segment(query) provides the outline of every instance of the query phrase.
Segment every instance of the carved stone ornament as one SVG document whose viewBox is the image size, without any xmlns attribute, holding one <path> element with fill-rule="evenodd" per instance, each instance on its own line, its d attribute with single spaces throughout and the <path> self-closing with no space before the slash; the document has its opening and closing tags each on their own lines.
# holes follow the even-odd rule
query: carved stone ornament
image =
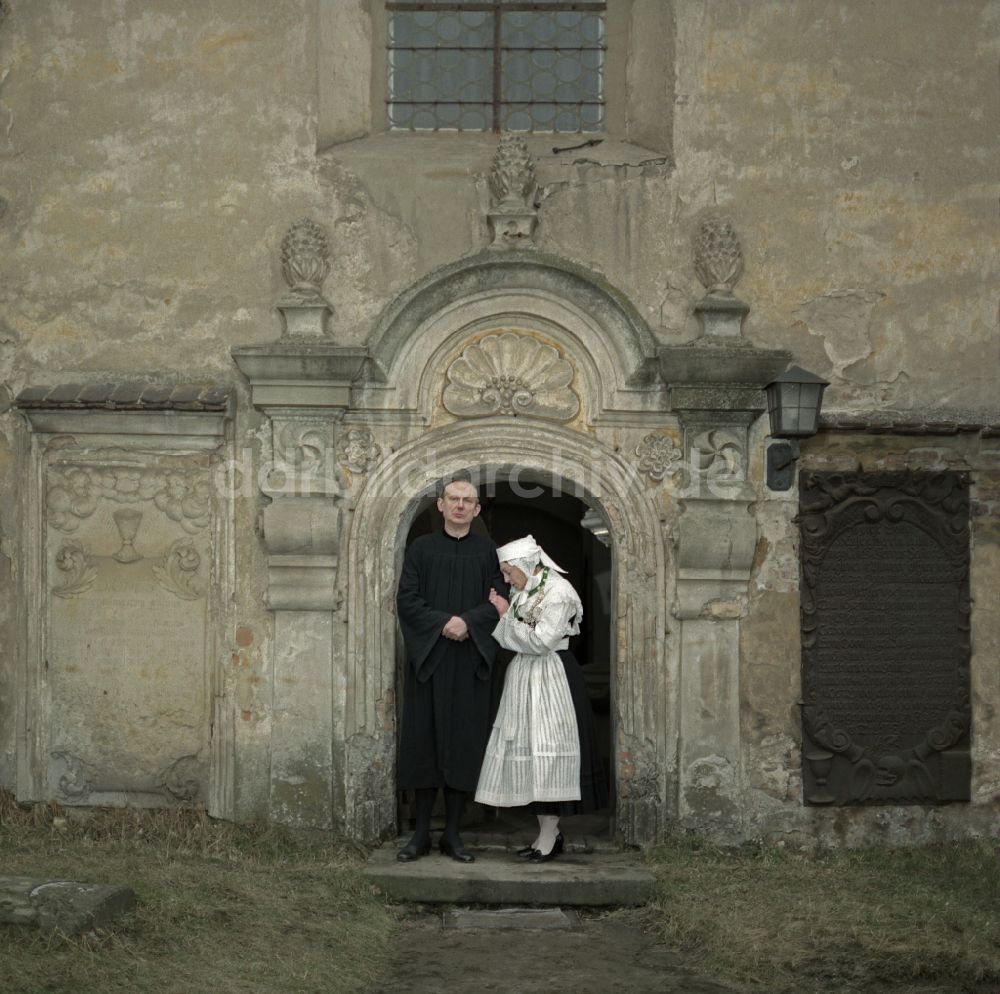
<svg viewBox="0 0 1000 994">
<path fill-rule="evenodd" d="M 175 800 L 186 803 L 194 801 L 200 789 L 201 765 L 196 756 L 189 755 L 178 758 L 161 774 L 161 784 L 164 791 Z"/>
<path fill-rule="evenodd" d="M 699 279 L 710 294 L 718 293 L 731 294 L 743 271 L 743 258 L 740 243 L 729 219 L 717 217 L 703 220 L 694 243 L 694 268 Z"/>
<path fill-rule="evenodd" d="M 679 472 L 682 466 L 683 454 L 671 437 L 655 433 L 646 434 L 635 450 L 640 472 L 647 474 L 652 480 L 661 481 L 667 476 Z"/>
<path fill-rule="evenodd" d="M 195 585 L 198 570 L 201 563 L 201 556 L 190 541 L 186 539 L 179 539 L 172 543 L 161 564 L 153 565 L 153 573 L 158 583 L 164 588 L 182 600 L 197 600 L 205 593 Z"/>
<path fill-rule="evenodd" d="M 138 561 L 142 558 L 141 554 L 135 549 L 134 542 L 143 516 L 142 512 L 132 508 L 119 509 L 113 513 L 113 518 L 118 529 L 122 544 L 113 557 L 118 563 L 129 564 Z"/>
<path fill-rule="evenodd" d="M 722 428 L 703 431 L 694 437 L 691 444 L 691 465 L 700 472 L 719 479 L 742 480 L 746 478 L 746 464 L 743 440 L 737 432 Z"/>
<path fill-rule="evenodd" d="M 269 496 L 321 494 L 328 495 L 338 494 L 342 489 L 342 477 L 337 463 L 333 437 L 333 424 L 329 421 L 273 419 L 272 461 L 261 490 Z"/>
<path fill-rule="evenodd" d="M 505 249 L 531 245 L 537 221 L 537 209 L 535 203 L 537 187 L 533 163 L 524 138 L 507 132 L 502 137 L 493 161 L 489 178 L 492 205 L 488 217 L 492 235 L 492 247 Z"/>
<path fill-rule="evenodd" d="M 331 269 L 327 237 L 322 227 L 308 217 L 303 217 L 292 226 L 282 240 L 281 253 L 283 275 L 293 294 L 307 298 L 321 298 L 321 288 Z"/>
<path fill-rule="evenodd" d="M 510 133 L 503 133 L 493 160 L 489 181 L 494 206 L 516 206 L 529 209 L 533 208 L 536 183 L 533 163 L 524 138 Z"/>
<path fill-rule="evenodd" d="M 312 475 L 322 475 L 326 466 L 327 456 L 332 447 L 332 431 L 329 423 L 289 421 L 281 422 L 274 423 L 274 454 L 276 462 L 292 468 L 301 473 Z"/>
<path fill-rule="evenodd" d="M 92 766 L 78 756 L 65 750 L 51 752 L 50 770 L 57 783 L 59 795 L 77 802 L 82 802 L 95 790 L 94 783 L 96 772 Z"/>
<path fill-rule="evenodd" d="M 559 421 L 567 421 L 577 416 L 581 402 L 571 386 L 574 374 L 573 366 L 553 347 L 528 335 L 506 332 L 488 336 L 469 346 L 446 370 L 447 383 L 443 395 L 444 406 L 451 413 L 461 417 L 486 417 L 499 414 L 510 415 L 524 414 Z"/>
<path fill-rule="evenodd" d="M 84 547 L 76 542 L 65 542 L 56 553 L 55 566 L 64 575 L 61 583 L 52 587 L 52 593 L 62 598 L 68 598 L 80 595 L 88 590 L 95 581 L 97 574 L 96 568 L 91 564 L 91 559 Z"/>
<path fill-rule="evenodd" d="M 125 504 L 133 504 L 151 500 L 157 508 L 191 535 L 208 526 L 211 520 L 212 498 L 213 493 L 211 480 L 198 473 L 116 467 L 85 467 L 67 466 L 49 468 L 46 500 L 49 525 L 67 534 L 76 531 L 80 523 L 96 510 L 98 498 Z"/>
<path fill-rule="evenodd" d="M 338 461 L 353 472 L 360 473 L 368 472 L 377 463 L 381 456 L 381 448 L 377 443 L 373 433 L 367 428 L 351 427 L 346 430 L 338 446 Z"/>
</svg>

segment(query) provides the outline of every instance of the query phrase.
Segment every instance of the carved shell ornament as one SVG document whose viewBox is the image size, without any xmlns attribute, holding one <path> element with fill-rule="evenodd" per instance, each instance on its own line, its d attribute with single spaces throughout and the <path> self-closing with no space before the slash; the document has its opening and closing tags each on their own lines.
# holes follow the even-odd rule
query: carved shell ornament
<svg viewBox="0 0 1000 994">
<path fill-rule="evenodd" d="M 579 398 L 571 386 L 574 370 L 570 362 L 563 358 L 556 348 L 528 335 L 506 332 L 488 336 L 469 346 L 447 368 L 443 402 L 448 411 L 461 417 L 486 417 L 499 414 L 510 415 L 521 414 L 561 421 L 571 420 L 580 410 Z"/>
</svg>

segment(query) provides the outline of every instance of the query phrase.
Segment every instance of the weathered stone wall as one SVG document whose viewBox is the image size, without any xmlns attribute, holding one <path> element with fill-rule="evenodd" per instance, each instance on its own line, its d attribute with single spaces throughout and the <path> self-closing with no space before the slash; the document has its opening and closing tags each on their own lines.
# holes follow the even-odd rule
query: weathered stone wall
<svg viewBox="0 0 1000 994">
<path fill-rule="evenodd" d="M 491 135 L 385 135 L 368 84 L 378 73 L 377 0 L 181 0 L 108 2 L 4 0 L 0 40 L 0 637 L 0 786 L 14 784 L 24 549 L 19 499 L 26 462 L 26 426 L 7 399 L 28 385 L 90 380 L 213 381 L 236 389 L 234 453 L 241 466 L 257 467 L 271 436 L 230 356 L 231 347 L 271 341 L 281 333 L 275 302 L 285 290 L 277 247 L 292 221 L 309 214 L 329 232 L 334 270 L 325 285 L 334 339 L 345 346 L 367 343 L 380 314 L 407 286 L 487 244 L 488 169 L 497 143 Z M 662 344 L 688 343 L 700 333 L 691 308 L 704 292 L 691 265 L 691 239 L 702 216 L 715 211 L 733 218 L 746 256 L 740 295 L 752 306 L 743 333 L 755 345 L 789 349 L 800 364 L 829 379 L 828 409 L 995 407 L 1000 363 L 996 320 L 997 60 L 1000 55 L 1000 4 L 995 0 L 942 4 L 744 0 L 634 0 L 631 45 L 653 17 L 670 22 L 661 53 L 676 64 L 640 108 L 664 104 L 656 141 L 672 132 L 671 153 L 626 142 L 627 128 L 596 148 L 554 155 L 552 135 L 530 138 L 540 190 L 539 249 L 587 267 L 625 294 Z M 764 423 L 752 427 L 749 467 L 759 535 L 747 616 L 741 620 L 742 780 L 750 819 L 780 831 L 801 827 L 796 748 L 798 669 L 795 498 L 766 493 L 760 478 Z M 274 616 L 263 604 L 268 579 L 258 520 L 265 501 L 253 484 L 234 495 L 236 602 L 219 686 L 234 750 L 233 814 L 297 818 L 271 788 L 272 769 L 295 766 L 290 753 L 270 754 L 297 711 L 280 703 L 308 693 L 309 671 L 286 671 L 274 688 Z M 995 600 L 985 588 L 997 567 L 995 467 L 981 454 L 963 455 L 981 476 L 973 563 L 978 674 L 1000 640 Z M 986 725 L 977 740 L 977 802 L 995 796 L 1000 749 Z M 845 458 L 883 458 L 871 441 L 852 434 L 837 442 Z M 340 130 L 356 140 L 330 143 L 329 109 L 344 94 Z M 328 31 L 331 3 L 349 28 L 344 47 Z M 666 536 L 678 527 L 678 504 L 662 496 Z M 995 700 L 984 682 L 977 715 L 988 722 Z M 903 439 L 890 444 L 902 452 L 926 445 Z M 404 440 L 383 429 L 383 449 Z M 675 419 L 665 417 L 663 431 L 680 436 Z"/>
<path fill-rule="evenodd" d="M 335 265 L 328 289 L 342 341 L 363 342 L 382 307 L 418 277 L 483 245 L 484 177 L 496 142 L 477 136 L 388 136 L 334 146 L 317 156 L 316 10 L 311 0 L 212 4 L 38 4 L 8 0 L 3 30 L 3 268 L 6 380 L 15 388 L 58 371 L 189 374 L 193 357 L 205 375 L 232 377 L 228 346 L 274 335 L 273 302 L 282 285 L 275 248 L 291 220 L 309 212 L 330 226 Z M 546 136 L 531 140 L 544 193 L 540 247 L 590 265 L 626 291 L 665 341 L 694 336 L 690 307 L 700 292 L 688 260 L 694 218 L 716 207 L 735 217 L 748 261 L 741 293 L 753 306 L 746 331 L 754 342 L 793 347 L 805 366 L 835 377 L 829 404 L 935 405 L 951 401 L 960 382 L 965 405 L 989 404 L 999 365 L 991 281 L 998 242 L 993 216 L 996 130 L 987 123 L 996 112 L 997 2 L 938 5 L 835 3 L 678 2 L 674 171 L 660 156 L 618 146 L 553 157 Z"/>
</svg>

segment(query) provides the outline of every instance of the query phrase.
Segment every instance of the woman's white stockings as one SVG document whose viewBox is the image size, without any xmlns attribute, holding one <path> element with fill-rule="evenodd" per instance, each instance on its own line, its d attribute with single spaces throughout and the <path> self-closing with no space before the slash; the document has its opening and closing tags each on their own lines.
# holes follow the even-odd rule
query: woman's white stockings
<svg viewBox="0 0 1000 994">
<path fill-rule="evenodd" d="M 539 833 L 532 847 L 546 855 L 552 851 L 558 835 L 558 826 L 559 820 L 558 816 L 538 815 Z"/>
</svg>

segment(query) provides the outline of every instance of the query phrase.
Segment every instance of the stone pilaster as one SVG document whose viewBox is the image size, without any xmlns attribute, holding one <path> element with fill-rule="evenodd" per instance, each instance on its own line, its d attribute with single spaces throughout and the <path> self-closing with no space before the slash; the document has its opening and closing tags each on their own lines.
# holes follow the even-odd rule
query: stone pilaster
<svg viewBox="0 0 1000 994">
<path fill-rule="evenodd" d="M 270 815 L 277 822 L 307 827 L 342 828 L 342 744 L 337 746 L 335 697 L 336 665 L 343 626 L 335 623 L 343 600 L 338 579 L 343 521 L 344 484 L 341 462 L 358 445 L 348 446 L 341 421 L 350 404 L 352 385 L 366 365 L 367 350 L 324 343 L 290 342 L 286 339 L 268 345 L 234 348 L 233 357 L 250 382 L 252 403 L 270 419 L 270 439 L 257 474 L 263 495 L 270 500 L 262 514 L 262 534 L 267 553 L 267 607 L 274 612 L 274 705 L 271 734 Z"/>
<path fill-rule="evenodd" d="M 678 783 L 678 815 L 683 824 L 726 842 L 741 839 L 745 811 L 740 726 L 740 620 L 747 612 L 748 584 L 757 540 L 757 525 L 752 513 L 753 493 L 747 481 L 749 428 L 766 407 L 763 387 L 788 364 L 792 356 L 784 351 L 756 349 L 739 341 L 739 328 L 746 306 L 716 286 L 696 308 L 707 333 L 694 344 L 659 349 L 660 373 L 669 388 L 671 409 L 680 419 L 684 436 L 685 479 L 680 501 L 682 510 L 678 532 L 678 569 L 674 613 L 680 628 Z"/>
</svg>

